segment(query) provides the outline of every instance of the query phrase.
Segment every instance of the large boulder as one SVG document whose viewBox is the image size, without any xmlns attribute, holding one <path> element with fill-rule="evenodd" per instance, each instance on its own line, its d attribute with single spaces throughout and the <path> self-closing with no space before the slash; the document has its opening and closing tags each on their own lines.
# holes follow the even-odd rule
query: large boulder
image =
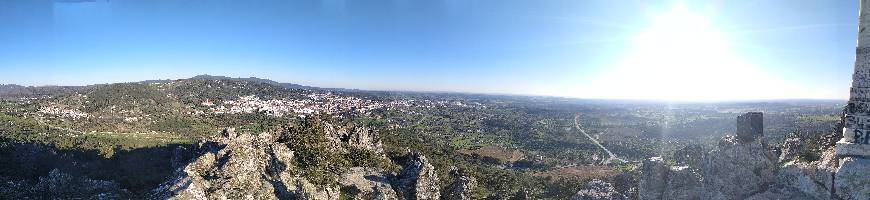
<svg viewBox="0 0 870 200">
<path fill-rule="evenodd" d="M 410 153 L 404 166 L 395 184 L 400 196 L 409 200 L 436 200 L 440 198 L 439 181 L 435 169 L 424 155 L 417 153 Z"/>
<path fill-rule="evenodd" d="M 675 166 L 671 167 L 667 166 L 661 158 L 656 157 L 644 161 L 641 166 L 641 178 L 639 186 L 639 199 L 698 199 L 701 191 L 701 176 L 698 169 L 687 166 Z"/>
</svg>

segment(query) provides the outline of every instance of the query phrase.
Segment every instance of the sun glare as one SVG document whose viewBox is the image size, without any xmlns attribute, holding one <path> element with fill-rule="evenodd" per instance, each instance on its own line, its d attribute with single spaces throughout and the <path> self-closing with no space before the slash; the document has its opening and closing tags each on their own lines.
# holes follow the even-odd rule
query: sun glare
<svg viewBox="0 0 870 200">
<path fill-rule="evenodd" d="M 679 5 L 671 10 L 655 17 L 652 23 L 632 40 L 632 50 L 620 63 L 601 76 L 596 85 L 595 92 L 605 98 L 647 99 L 692 101 L 701 100 L 719 100 L 761 98 L 775 98 L 785 93 L 784 85 L 772 79 L 763 71 L 742 60 L 730 51 L 731 41 L 702 13 L 694 12 L 685 6 Z"/>
</svg>

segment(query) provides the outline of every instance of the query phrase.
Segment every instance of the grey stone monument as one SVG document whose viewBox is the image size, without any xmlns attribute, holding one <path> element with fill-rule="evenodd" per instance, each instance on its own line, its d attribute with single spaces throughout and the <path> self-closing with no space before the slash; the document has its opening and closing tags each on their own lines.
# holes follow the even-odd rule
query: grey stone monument
<svg viewBox="0 0 870 200">
<path fill-rule="evenodd" d="M 850 98 L 844 117 L 843 138 L 837 142 L 835 149 L 839 165 L 834 178 L 834 186 L 836 194 L 845 199 L 870 199 L 870 137 L 870 108 L 870 61 L 870 15 L 870 0 L 861 0 L 861 10 L 859 16 L 859 29 L 852 86 L 850 90 Z"/>
<path fill-rule="evenodd" d="M 763 137 L 763 113 L 759 112 L 749 112 L 744 114 L 737 117 L 737 136 L 739 140 L 743 143 L 747 143 L 755 141 L 755 139 Z"/>
</svg>

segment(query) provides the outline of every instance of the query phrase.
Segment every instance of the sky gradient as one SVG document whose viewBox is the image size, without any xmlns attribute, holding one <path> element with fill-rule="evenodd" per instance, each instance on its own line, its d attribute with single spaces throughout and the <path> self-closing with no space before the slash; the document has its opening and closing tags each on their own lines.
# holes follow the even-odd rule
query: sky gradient
<svg viewBox="0 0 870 200">
<path fill-rule="evenodd" d="M 858 8 L 858 0 L 712 0 L 708 1 L 590 0 L 425 0 L 297 0 L 293 1 L 169 0 L 54 1 L 42 0 L 0 0 L 0 83 L 28 85 L 80 85 L 162 79 L 188 78 L 200 74 L 263 78 L 312 86 L 381 90 L 444 91 L 540 95 L 591 98 L 692 100 L 788 99 L 793 98 L 847 99 L 854 64 Z"/>
</svg>

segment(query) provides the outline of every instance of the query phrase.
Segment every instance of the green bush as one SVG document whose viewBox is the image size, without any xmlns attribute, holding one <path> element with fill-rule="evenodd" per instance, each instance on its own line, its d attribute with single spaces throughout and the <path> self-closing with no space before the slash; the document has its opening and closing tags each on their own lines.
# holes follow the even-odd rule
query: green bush
<svg viewBox="0 0 870 200">
<path fill-rule="evenodd" d="M 294 158 L 295 166 L 299 167 L 301 174 L 313 183 L 319 185 L 336 185 L 338 182 L 338 177 L 345 172 L 350 164 L 342 155 L 332 150 L 323 130 L 323 120 L 317 117 L 311 117 L 302 121 L 296 126 L 285 129 L 283 136 L 288 146 L 294 153 Z"/>
</svg>

